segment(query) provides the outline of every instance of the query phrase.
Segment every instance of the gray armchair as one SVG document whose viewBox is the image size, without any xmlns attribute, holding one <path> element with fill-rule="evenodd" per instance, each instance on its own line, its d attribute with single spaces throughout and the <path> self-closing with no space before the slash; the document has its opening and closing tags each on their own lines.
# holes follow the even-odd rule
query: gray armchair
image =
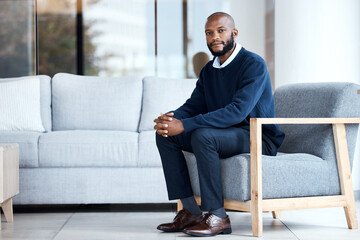
<svg viewBox="0 0 360 240">
<path fill-rule="evenodd" d="M 274 218 L 278 218 L 282 210 L 328 207 L 344 207 L 349 229 L 354 229 L 358 228 L 351 174 L 351 170 L 360 119 L 360 96 L 357 92 L 360 86 L 352 83 L 308 83 L 306 84 L 292 84 L 278 88 L 275 92 L 276 118 L 257 118 L 251 119 L 250 133 L 251 154 L 242 154 L 221 160 L 223 187 L 225 208 L 251 212 L 253 236 L 262 236 L 263 227 L 261 214 L 265 211 L 272 211 Z M 262 155 L 262 124 L 279 124 L 281 129 L 286 135 L 285 140 L 277 156 L 270 156 Z M 200 192 L 195 155 L 185 152 L 193 189 L 197 200 L 200 205 Z M 182 209 L 180 200 L 177 208 Z"/>
</svg>

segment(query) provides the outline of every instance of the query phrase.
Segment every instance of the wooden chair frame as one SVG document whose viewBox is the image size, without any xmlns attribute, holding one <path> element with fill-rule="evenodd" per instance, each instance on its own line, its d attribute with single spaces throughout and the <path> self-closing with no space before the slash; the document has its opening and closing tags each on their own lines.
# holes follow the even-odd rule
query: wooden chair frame
<svg viewBox="0 0 360 240">
<path fill-rule="evenodd" d="M 318 208 L 340 207 L 344 207 L 347 223 L 349 229 L 358 229 L 355 205 L 355 201 L 352 182 L 351 171 L 346 134 L 345 124 L 360 124 L 360 118 L 250 118 L 250 139 L 251 171 L 251 200 L 243 202 L 243 201 L 224 199 L 224 208 L 227 209 L 251 212 L 252 226 L 252 230 L 253 236 L 260 237 L 263 233 L 263 223 L 262 214 L 266 211 L 272 211 L 273 218 L 279 218 L 283 210 Z M 262 124 L 332 124 L 333 130 L 335 148 L 341 191 L 341 195 L 291 198 L 269 199 L 262 199 Z M 178 210 L 183 209 L 180 199 L 178 202 Z M 195 196 L 196 201 L 200 205 L 201 201 L 199 196 Z"/>
</svg>

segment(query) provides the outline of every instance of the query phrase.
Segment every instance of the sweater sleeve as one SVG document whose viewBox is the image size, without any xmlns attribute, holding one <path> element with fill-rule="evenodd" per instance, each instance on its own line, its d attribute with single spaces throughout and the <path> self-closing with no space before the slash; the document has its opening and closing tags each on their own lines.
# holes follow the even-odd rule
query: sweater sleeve
<svg viewBox="0 0 360 240">
<path fill-rule="evenodd" d="M 269 74 L 264 61 L 253 60 L 247 64 L 244 74 L 242 74 L 241 79 L 235 79 L 240 82 L 240 86 L 233 97 L 232 102 L 224 107 L 205 114 L 199 114 L 193 117 L 186 118 L 182 120 L 185 132 L 188 132 L 198 128 L 207 127 L 226 128 L 237 124 L 243 121 L 248 116 L 259 100 L 264 90 L 266 83 L 269 79 Z"/>
<path fill-rule="evenodd" d="M 183 119 L 193 117 L 199 114 L 207 112 L 206 111 L 206 105 L 204 95 L 203 81 L 201 76 L 200 76 L 196 84 L 196 86 L 189 99 L 180 107 L 174 111 L 174 117 L 178 119 Z"/>
</svg>

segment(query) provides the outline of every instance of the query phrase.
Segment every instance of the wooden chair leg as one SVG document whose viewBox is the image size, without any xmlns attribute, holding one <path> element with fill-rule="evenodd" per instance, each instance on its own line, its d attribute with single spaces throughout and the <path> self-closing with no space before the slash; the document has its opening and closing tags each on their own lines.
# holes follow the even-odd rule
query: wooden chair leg
<svg viewBox="0 0 360 240">
<path fill-rule="evenodd" d="M 252 226 L 252 230 L 253 236 L 257 237 L 261 237 L 263 233 L 263 220 L 262 211 L 258 211 L 257 209 L 259 208 L 252 208 L 251 212 Z"/>
<path fill-rule="evenodd" d="M 7 222 L 13 222 L 13 211 L 12 202 L 12 198 L 11 198 L 7 200 L 2 203 L 1 206 L 2 208 Z"/>
<path fill-rule="evenodd" d="M 177 204 L 177 212 L 181 211 L 183 208 L 183 206 L 180 199 L 178 199 Z"/>
<path fill-rule="evenodd" d="M 272 215 L 274 219 L 278 219 L 281 218 L 281 213 L 283 212 L 279 211 L 272 211 Z"/>
<path fill-rule="evenodd" d="M 251 183 L 251 203 L 250 208 L 252 223 L 252 230 L 253 236 L 259 237 L 263 235 L 262 202 L 262 143 L 261 139 L 262 133 L 262 127 L 256 119 L 252 118 L 250 121 L 250 146 L 251 152 L 250 169 L 251 175 L 250 173 Z"/>
<path fill-rule="evenodd" d="M 344 209 L 348 226 L 349 229 L 358 229 L 358 224 L 356 214 L 355 203 L 354 203 L 350 206 L 344 207 Z"/>
<path fill-rule="evenodd" d="M 354 193 L 353 191 L 352 178 L 349 158 L 347 141 L 346 134 L 345 124 L 333 124 L 334 141 L 335 145 L 337 162 L 340 183 L 341 191 L 342 195 L 345 195 L 346 201 L 346 207 L 344 207 L 347 222 L 349 229 L 358 229 L 358 224 L 356 214 Z"/>
<path fill-rule="evenodd" d="M 198 206 L 201 206 L 201 197 L 197 195 L 194 196 L 194 197 L 196 201 Z"/>
</svg>

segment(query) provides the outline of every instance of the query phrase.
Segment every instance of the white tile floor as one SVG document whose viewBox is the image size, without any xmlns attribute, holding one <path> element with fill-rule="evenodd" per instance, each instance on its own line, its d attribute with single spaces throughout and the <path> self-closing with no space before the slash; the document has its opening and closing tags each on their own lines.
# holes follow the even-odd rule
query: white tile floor
<svg viewBox="0 0 360 240">
<path fill-rule="evenodd" d="M 119 208 L 113 205 L 97 206 L 84 206 L 56 209 L 49 207 L 36 208 L 32 207 L 30 209 L 15 206 L 14 223 L 7 223 L 2 215 L 2 229 L 0 233 L 0 239 L 20 239 L 33 240 L 50 239 L 61 240 L 66 239 L 83 240 L 122 239 L 139 239 L 143 240 L 160 239 L 200 239 L 190 237 L 182 233 L 163 233 L 155 229 L 158 224 L 171 220 L 174 216 L 175 205 L 169 205 L 156 210 L 156 212 L 151 212 L 152 208 L 147 207 L 139 212 L 136 205 L 130 208 L 131 212 L 125 212 L 123 206 Z M 343 208 L 329 208 L 306 210 L 284 211 L 280 220 L 273 220 L 271 213 L 263 213 L 264 233 L 262 239 L 297 239 L 306 240 L 314 239 L 319 240 L 323 239 L 330 240 L 334 239 L 345 240 L 360 239 L 360 230 L 348 230 Z M 251 236 L 251 217 L 249 213 L 237 212 L 229 212 L 233 231 L 232 235 L 217 235 L 215 239 L 256 239 Z M 357 216 L 360 224 L 360 201 L 357 201 Z"/>
</svg>

